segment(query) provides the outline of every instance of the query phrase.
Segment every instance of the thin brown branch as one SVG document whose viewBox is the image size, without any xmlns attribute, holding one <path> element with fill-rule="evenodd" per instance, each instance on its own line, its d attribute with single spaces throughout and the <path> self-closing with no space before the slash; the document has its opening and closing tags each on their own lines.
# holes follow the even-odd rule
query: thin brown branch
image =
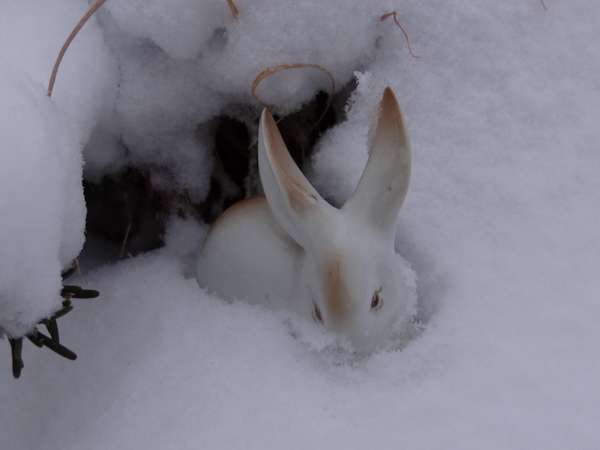
<svg viewBox="0 0 600 450">
<path fill-rule="evenodd" d="M 81 267 L 77 257 L 75 260 L 76 272 L 81 281 L 85 281 L 83 277 Z"/>
<path fill-rule="evenodd" d="M 383 21 L 387 19 L 388 17 L 393 16 L 393 18 L 395 22 L 402 32 L 404 34 L 409 52 L 412 57 L 416 58 L 420 58 L 420 56 L 415 55 L 412 51 L 410 44 L 409 37 L 407 33 L 404 29 L 400 23 L 397 18 L 397 13 L 395 10 L 394 12 L 388 13 L 383 15 L 380 20 Z"/>
<path fill-rule="evenodd" d="M 544 2 L 544 0 L 540 0 L 541 3 L 545 10 L 547 11 L 547 8 Z"/>
<path fill-rule="evenodd" d="M 123 193 L 124 198 L 126 207 L 126 211 L 128 215 L 128 223 L 123 240 L 120 252 L 119 260 L 123 259 L 125 253 L 125 249 L 128 241 L 132 225 L 133 218 L 130 203 L 129 205 L 127 194 Z"/>
<path fill-rule="evenodd" d="M 318 65 L 303 63 L 296 63 L 294 64 L 287 64 L 274 66 L 264 70 L 257 76 L 252 85 L 251 92 L 255 99 L 264 106 L 270 109 L 272 107 L 261 100 L 256 94 L 256 90 L 261 81 L 265 78 L 273 74 L 284 70 L 307 67 L 311 68 L 315 68 L 324 72 L 327 74 L 331 81 L 331 91 L 329 94 L 325 109 L 315 124 L 315 127 L 323 118 L 330 107 L 332 102 L 336 87 L 334 78 L 331 72 Z"/>
<path fill-rule="evenodd" d="M 53 68 L 48 87 L 47 97 L 51 97 L 55 82 L 58 70 L 65 53 L 68 48 L 73 40 L 81 29 L 89 19 L 107 0 L 98 0 L 90 9 L 79 22 L 73 30 L 63 45 L 56 60 L 55 64 Z"/>
<path fill-rule="evenodd" d="M 227 0 L 229 6 L 231 10 L 233 17 L 237 19 L 239 15 L 239 11 L 233 0 Z"/>
</svg>

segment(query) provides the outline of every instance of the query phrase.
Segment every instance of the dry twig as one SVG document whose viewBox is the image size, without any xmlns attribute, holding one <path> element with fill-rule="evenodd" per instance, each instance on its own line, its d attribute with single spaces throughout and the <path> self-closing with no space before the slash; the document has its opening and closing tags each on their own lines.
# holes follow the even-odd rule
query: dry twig
<svg viewBox="0 0 600 450">
<path fill-rule="evenodd" d="M 315 126 L 322 120 L 331 105 L 336 87 L 334 78 L 331 72 L 315 64 L 299 63 L 287 64 L 270 67 L 264 70 L 257 76 L 252 85 L 251 92 L 255 99 L 264 106 L 270 109 L 272 106 L 262 101 L 256 94 L 256 90 L 261 81 L 267 77 L 273 74 L 284 70 L 307 67 L 311 68 L 315 68 L 322 71 L 327 74 L 331 81 L 331 90 L 329 94 L 325 109 L 315 124 Z"/>
<path fill-rule="evenodd" d="M 73 30 L 63 45 L 56 60 L 55 64 L 53 68 L 48 87 L 47 97 L 51 97 L 52 93 L 55 82 L 58 69 L 66 51 L 73 40 L 78 33 L 85 24 L 94 13 L 104 4 L 106 0 L 98 0 L 90 9 L 79 22 Z"/>
<path fill-rule="evenodd" d="M 120 253 L 119 260 L 123 259 L 125 253 L 125 249 L 128 241 L 132 225 L 133 219 L 132 211 L 128 199 L 127 194 L 123 193 L 124 198 L 126 206 L 126 210 L 128 215 L 128 223 L 125 234 L 123 239 L 121 248 Z"/>
<path fill-rule="evenodd" d="M 229 6 L 231 10 L 233 17 L 237 19 L 239 14 L 239 11 L 233 0 L 227 0 Z"/>
<path fill-rule="evenodd" d="M 416 56 L 412 51 L 409 40 L 409 37 L 407 33 L 399 22 L 397 18 L 397 13 L 395 10 L 394 12 L 388 13 L 383 15 L 380 20 L 383 21 L 387 19 L 388 17 L 393 16 L 394 20 L 397 25 L 401 30 L 405 37 L 410 55 L 415 58 L 420 58 L 420 56 Z"/>
</svg>

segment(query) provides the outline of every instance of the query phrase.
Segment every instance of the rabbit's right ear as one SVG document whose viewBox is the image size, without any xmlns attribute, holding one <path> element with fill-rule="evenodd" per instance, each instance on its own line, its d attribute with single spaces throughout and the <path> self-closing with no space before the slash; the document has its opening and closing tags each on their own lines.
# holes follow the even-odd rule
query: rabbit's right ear
<svg viewBox="0 0 600 450">
<path fill-rule="evenodd" d="M 409 139 L 400 107 L 395 95 L 391 88 L 387 87 L 384 91 L 379 110 L 379 116 L 376 130 L 372 140 L 367 164 L 357 187 L 353 194 L 343 206 L 342 210 L 366 218 L 384 233 L 390 236 L 395 235 L 397 218 L 407 192 L 410 180 L 411 168 L 411 153 Z"/>
<path fill-rule="evenodd" d="M 291 156 L 273 118 L 266 108 L 261 115 L 259 128 L 258 147 L 258 159 L 261 182 L 270 208 L 281 227 L 300 245 L 306 248 L 317 234 L 322 231 L 329 221 L 329 214 L 334 208 L 325 201 L 318 193 L 302 173 Z"/>
</svg>

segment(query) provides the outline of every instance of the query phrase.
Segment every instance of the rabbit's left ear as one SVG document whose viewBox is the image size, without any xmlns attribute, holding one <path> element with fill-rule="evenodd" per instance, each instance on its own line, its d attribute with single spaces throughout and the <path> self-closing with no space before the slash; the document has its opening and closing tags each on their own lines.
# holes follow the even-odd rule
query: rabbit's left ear
<svg viewBox="0 0 600 450">
<path fill-rule="evenodd" d="M 377 127 L 370 146 L 368 162 L 357 187 L 354 193 L 347 201 L 341 210 L 364 217 L 388 235 L 395 235 L 397 218 L 407 192 L 410 180 L 411 168 L 411 153 L 409 139 L 401 110 L 395 95 L 391 88 L 387 87 L 384 91 L 380 106 Z"/>
</svg>

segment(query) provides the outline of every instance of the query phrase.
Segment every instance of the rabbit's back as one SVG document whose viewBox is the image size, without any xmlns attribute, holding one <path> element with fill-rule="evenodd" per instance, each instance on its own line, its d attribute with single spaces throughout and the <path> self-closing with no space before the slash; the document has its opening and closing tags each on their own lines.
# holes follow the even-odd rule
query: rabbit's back
<svg viewBox="0 0 600 450">
<path fill-rule="evenodd" d="M 224 212 L 213 225 L 207 235 L 199 255 L 196 276 L 200 285 L 206 288 L 208 292 L 215 292 L 221 297 L 228 300 L 247 300 L 251 303 L 263 305 L 273 309 L 287 308 L 297 309 L 287 303 L 296 289 L 299 264 L 303 251 L 277 223 L 264 195 L 248 198 L 235 204 Z"/>
</svg>

